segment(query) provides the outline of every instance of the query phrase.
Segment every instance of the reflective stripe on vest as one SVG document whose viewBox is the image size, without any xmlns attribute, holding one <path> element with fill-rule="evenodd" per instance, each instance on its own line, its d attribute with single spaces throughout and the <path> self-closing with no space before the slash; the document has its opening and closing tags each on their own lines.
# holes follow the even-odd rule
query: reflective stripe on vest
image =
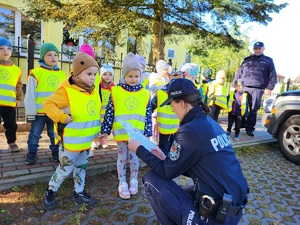
<svg viewBox="0 0 300 225">
<path fill-rule="evenodd" d="M 37 83 L 36 92 L 36 101 L 37 113 L 40 114 L 44 114 L 45 112 L 43 108 L 43 103 L 45 100 L 47 98 L 57 90 L 59 84 L 62 82 L 66 79 L 66 73 L 61 70 L 56 70 L 58 71 L 53 70 L 49 70 L 41 67 L 39 67 L 32 70 L 31 70 L 29 74 L 33 74 L 35 78 Z"/>
<path fill-rule="evenodd" d="M 64 129 L 63 136 L 64 148 L 70 151 L 81 151 L 89 149 L 93 140 L 96 138 L 99 133 L 101 128 L 100 117 L 101 104 L 100 99 L 99 92 L 96 88 L 92 94 L 83 93 L 75 89 L 69 87 L 65 87 L 68 96 L 71 115 L 74 122 L 68 123 Z M 77 100 L 80 99 L 80 102 Z"/>
<path fill-rule="evenodd" d="M 179 127 L 179 120 L 176 114 L 172 111 L 172 107 L 170 105 L 166 105 L 162 107 L 159 106 L 166 100 L 168 96 L 166 92 L 161 90 L 159 90 L 157 94 L 157 119 L 158 129 L 161 134 L 172 134 L 176 133 Z"/>
<path fill-rule="evenodd" d="M 101 88 L 102 102 L 101 113 L 100 117 L 101 115 L 101 123 L 103 122 L 105 113 L 106 112 L 106 108 L 108 103 L 111 92 L 109 89 L 105 89 Z"/>
<path fill-rule="evenodd" d="M 242 117 L 244 115 L 246 111 L 247 101 L 247 93 L 244 92 L 242 95 L 241 104 L 241 113 Z M 230 94 L 228 104 L 228 112 L 231 112 L 232 110 L 232 104 L 234 100 L 234 95 L 235 91 L 231 91 Z"/>
<path fill-rule="evenodd" d="M 136 92 L 130 92 L 125 90 L 119 86 L 113 86 L 112 89 L 112 98 L 114 106 L 114 115 L 113 132 L 115 141 L 129 141 L 129 135 L 125 131 L 122 125 L 118 121 L 122 120 L 123 121 L 130 122 L 134 128 L 138 130 L 142 133 L 144 132 L 146 111 L 150 96 L 150 92 L 143 88 Z"/>
<path fill-rule="evenodd" d="M 9 66 L 5 66 L 1 65 L 0 68 L 0 83 L 1 81 L 0 88 L 0 106 L 3 106 L 16 107 L 16 89 L 18 81 L 21 75 L 21 71 L 20 68 L 15 65 Z"/>
</svg>

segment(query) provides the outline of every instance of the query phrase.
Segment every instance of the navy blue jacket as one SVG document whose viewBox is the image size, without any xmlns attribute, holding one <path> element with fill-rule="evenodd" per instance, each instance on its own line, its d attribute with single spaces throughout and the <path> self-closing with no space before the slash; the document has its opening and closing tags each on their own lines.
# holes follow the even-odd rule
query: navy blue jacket
<svg viewBox="0 0 300 225">
<path fill-rule="evenodd" d="M 202 111 L 201 106 L 196 106 L 189 111 L 182 121 L 170 151 L 170 156 L 163 160 L 161 160 L 147 150 L 143 146 L 139 146 L 137 150 L 137 156 L 143 160 L 152 170 L 164 179 L 172 179 L 180 175 L 184 175 L 192 178 L 195 184 L 197 178 L 201 189 L 199 190 L 204 194 L 208 194 L 217 200 L 221 200 L 224 192 L 233 196 L 233 204 L 237 206 L 245 203 L 247 197 L 248 189 L 247 182 L 242 172 L 240 164 L 232 147 L 230 140 L 223 130 L 221 126 L 210 117 Z"/>
<path fill-rule="evenodd" d="M 235 81 L 238 79 L 242 79 L 244 82 L 244 86 L 247 87 L 253 87 L 261 89 L 266 89 L 273 90 L 277 81 L 277 76 L 274 64 L 272 58 L 266 56 L 262 54 L 258 56 L 254 55 L 245 58 L 238 71 L 236 74 L 234 79 L 232 83 L 232 87 L 234 87 Z"/>
</svg>

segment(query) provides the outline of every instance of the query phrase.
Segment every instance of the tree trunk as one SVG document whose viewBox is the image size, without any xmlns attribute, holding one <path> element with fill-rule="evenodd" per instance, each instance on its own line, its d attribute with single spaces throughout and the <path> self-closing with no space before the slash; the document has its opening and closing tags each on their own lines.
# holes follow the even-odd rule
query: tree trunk
<svg viewBox="0 0 300 225">
<path fill-rule="evenodd" d="M 164 39 L 164 17 L 163 19 L 164 13 L 164 5 L 163 0 L 155 0 L 154 3 L 154 16 L 153 20 L 154 20 L 153 24 L 152 45 L 152 63 L 155 65 L 156 62 L 161 59 L 164 59 L 164 48 L 165 44 Z"/>
</svg>

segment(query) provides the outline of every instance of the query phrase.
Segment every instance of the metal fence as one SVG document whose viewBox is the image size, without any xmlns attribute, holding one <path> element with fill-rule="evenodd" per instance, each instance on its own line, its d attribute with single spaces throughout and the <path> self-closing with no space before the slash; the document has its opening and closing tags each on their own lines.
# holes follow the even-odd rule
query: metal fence
<svg viewBox="0 0 300 225">
<path fill-rule="evenodd" d="M 18 46 L 13 46 L 12 59 L 16 65 L 20 66 L 20 62 L 22 58 L 27 60 L 27 72 L 34 67 L 34 61 L 39 53 L 39 49 L 35 49 L 34 42 L 31 35 L 28 35 L 27 47 L 22 47 L 20 39 L 22 38 L 18 37 Z M 119 72 L 121 77 L 122 68 L 123 64 L 123 54 L 121 53 L 119 58 L 115 59 L 106 59 L 103 57 L 95 57 L 96 60 L 100 66 L 106 64 L 111 64 L 115 71 Z M 76 51 L 67 51 L 62 44 L 61 46 L 60 57 L 59 64 L 60 62 L 60 67 L 67 66 L 70 71 L 71 68 L 72 60 L 76 54 Z M 288 83 L 284 84 L 283 83 L 284 87 L 280 93 L 283 91 L 299 89 L 299 83 L 293 83 L 289 78 Z M 21 103 L 21 107 L 17 111 L 17 121 L 25 121 L 25 114 L 24 105 L 25 104 Z M 229 90 L 234 77 L 234 74 L 227 75 L 226 86 Z M 150 72 L 154 71 L 155 67 L 156 66 L 148 64 L 146 67 L 149 73 Z M 201 70 L 196 80 L 200 81 L 201 77 Z M 227 114 L 227 110 L 222 110 L 221 115 Z M 262 106 L 258 113 L 263 113 L 263 108 Z M 23 90 L 26 91 L 26 84 L 24 84 Z M 263 96 L 264 101 L 268 96 Z M 118 82 L 117 80 L 113 82 Z M 0 120 L 1 123 L 1 117 Z"/>
</svg>

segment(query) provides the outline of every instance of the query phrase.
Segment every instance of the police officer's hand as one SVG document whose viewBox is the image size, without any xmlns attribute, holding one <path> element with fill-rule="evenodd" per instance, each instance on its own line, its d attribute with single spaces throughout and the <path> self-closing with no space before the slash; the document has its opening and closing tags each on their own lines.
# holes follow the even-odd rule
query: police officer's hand
<svg viewBox="0 0 300 225">
<path fill-rule="evenodd" d="M 164 160 L 165 160 L 166 156 L 161 149 L 157 148 L 155 149 L 151 149 L 151 153 L 158 157 L 159 159 Z"/>
<path fill-rule="evenodd" d="M 132 151 L 132 152 L 136 152 L 138 147 L 140 146 L 140 142 L 137 140 L 135 140 L 129 139 L 128 144 L 128 149 Z"/>
<path fill-rule="evenodd" d="M 264 93 L 266 96 L 270 96 L 272 91 L 272 90 L 267 89 L 266 88 Z"/>
</svg>

